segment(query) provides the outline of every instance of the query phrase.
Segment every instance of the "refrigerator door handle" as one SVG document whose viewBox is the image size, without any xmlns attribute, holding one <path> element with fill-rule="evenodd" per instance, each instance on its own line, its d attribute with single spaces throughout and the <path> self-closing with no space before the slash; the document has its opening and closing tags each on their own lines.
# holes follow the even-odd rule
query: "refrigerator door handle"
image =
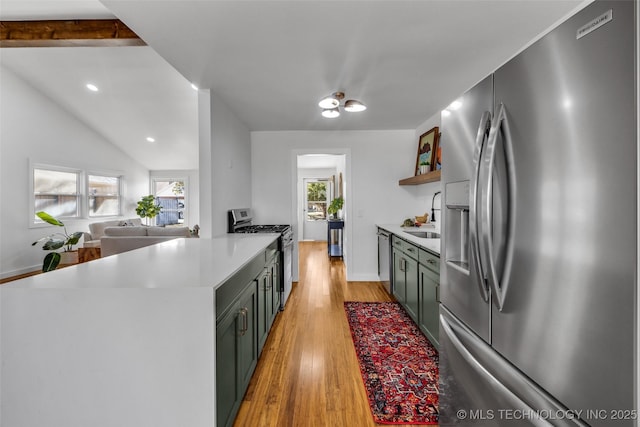
<svg viewBox="0 0 640 427">
<path fill-rule="evenodd" d="M 482 116 L 479 124 L 474 147 L 473 160 L 475 168 L 474 172 L 470 179 L 471 195 L 471 199 L 469 205 L 469 233 L 471 245 L 471 254 L 476 270 L 481 295 L 486 303 L 489 301 L 489 291 L 480 257 L 480 240 L 478 230 L 478 215 L 477 215 L 480 172 L 482 156 L 491 126 L 491 112 L 485 111 Z"/>
<path fill-rule="evenodd" d="M 559 417 L 551 423 L 542 417 L 531 417 L 525 425 L 567 427 L 589 427 L 580 417 L 580 412 L 571 411 L 529 379 L 501 356 L 491 347 L 466 327 L 445 308 L 441 306 L 439 318 L 441 335 L 441 346 L 449 346 L 446 351 L 453 355 L 453 350 L 464 359 L 467 364 L 490 389 L 494 395 L 500 396 L 503 410 L 507 405 L 524 413 L 534 414 L 538 413 L 561 414 L 566 414 L 566 417 Z M 468 410 L 473 408 L 464 408 Z"/>
<path fill-rule="evenodd" d="M 490 131 L 484 161 L 487 165 L 487 172 L 485 186 L 485 192 L 482 199 L 481 231 L 484 249 L 483 256 L 486 266 L 487 279 L 495 297 L 493 300 L 499 311 L 503 310 L 509 284 L 508 279 L 512 264 L 513 246 L 513 239 L 515 228 L 515 196 L 516 188 L 512 140 L 505 106 L 501 102 Z M 507 225 L 505 257 L 501 283 L 498 275 L 493 245 L 492 228 L 492 177 L 494 172 L 498 137 L 502 132 L 503 136 L 507 169 L 507 184 L 508 188 L 507 203 Z"/>
</svg>

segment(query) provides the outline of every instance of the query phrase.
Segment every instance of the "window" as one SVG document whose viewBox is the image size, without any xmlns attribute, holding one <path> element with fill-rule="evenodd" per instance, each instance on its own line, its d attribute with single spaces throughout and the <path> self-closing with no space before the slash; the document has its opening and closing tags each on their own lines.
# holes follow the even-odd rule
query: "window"
<svg viewBox="0 0 640 427">
<path fill-rule="evenodd" d="M 94 175 L 89 174 L 87 179 L 88 187 L 88 211 L 89 217 L 108 216 L 115 216 L 120 215 L 120 208 L 121 178 L 117 176 Z"/>
<path fill-rule="evenodd" d="M 33 187 L 34 201 L 33 205 L 34 209 L 33 216 L 35 222 L 42 222 L 35 216 L 35 212 L 44 211 L 55 217 L 62 218 L 74 218 L 80 216 L 80 171 L 60 168 L 33 166 Z"/>
<path fill-rule="evenodd" d="M 305 180 L 307 205 L 306 220 L 309 221 L 313 221 L 326 220 L 327 210 L 327 202 L 328 180 Z"/>
<path fill-rule="evenodd" d="M 185 213 L 187 200 L 186 193 L 186 179 L 179 179 L 175 178 L 171 179 L 153 178 L 153 193 L 155 196 L 158 204 L 162 205 L 162 211 L 156 218 L 156 224 L 162 226 L 162 225 L 185 224 Z"/>
</svg>

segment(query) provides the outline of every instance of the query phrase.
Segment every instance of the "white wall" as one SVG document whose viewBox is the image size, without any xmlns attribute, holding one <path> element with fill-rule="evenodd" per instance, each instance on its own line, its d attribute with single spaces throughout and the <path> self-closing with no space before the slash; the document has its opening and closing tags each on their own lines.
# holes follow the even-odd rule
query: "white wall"
<svg viewBox="0 0 640 427">
<path fill-rule="evenodd" d="M 88 170 L 102 170 L 123 173 L 125 182 L 123 208 L 124 217 L 138 217 L 135 213 L 136 201 L 149 190 L 148 170 L 120 150 L 99 134 L 29 85 L 3 66 L 0 71 L 0 91 L 1 95 L 0 112 L 0 210 L 2 214 L 0 218 L 0 277 L 6 277 L 41 268 L 45 253 L 40 246 L 31 247 L 32 242 L 55 231 L 52 226 L 32 228 L 29 210 L 31 190 L 29 186 L 29 161 Z M 88 223 L 95 220 L 81 219 L 66 221 L 68 232 L 88 231 Z"/>
<path fill-rule="evenodd" d="M 188 227 L 192 229 L 194 225 L 199 224 L 199 216 L 200 212 L 199 201 L 199 170 L 154 170 L 150 172 L 150 179 L 159 178 L 186 178 L 187 182 L 187 205 L 185 222 Z M 152 193 L 153 190 L 150 185 L 150 190 Z"/>
<path fill-rule="evenodd" d="M 345 185 L 345 233 L 347 265 L 347 281 L 377 280 L 377 252 L 376 223 L 401 223 L 404 218 L 421 214 L 430 209 L 432 193 L 424 185 L 411 187 L 398 185 L 399 180 L 413 175 L 417 150 L 416 130 L 365 131 L 314 131 L 252 132 L 252 205 L 257 223 L 288 223 L 293 225 L 296 233 L 298 220 L 294 203 L 296 196 L 296 155 L 310 153 L 347 154 L 344 175 Z M 294 280 L 297 280 L 297 264 L 294 268 Z M 294 256 L 298 256 L 296 244 Z"/>
<path fill-rule="evenodd" d="M 200 225 L 203 238 L 227 233 L 227 213 L 228 209 L 251 207 L 251 133 L 245 124 L 220 99 L 206 91 L 201 90 L 199 97 L 200 149 L 199 165 L 200 175 Z"/>
</svg>

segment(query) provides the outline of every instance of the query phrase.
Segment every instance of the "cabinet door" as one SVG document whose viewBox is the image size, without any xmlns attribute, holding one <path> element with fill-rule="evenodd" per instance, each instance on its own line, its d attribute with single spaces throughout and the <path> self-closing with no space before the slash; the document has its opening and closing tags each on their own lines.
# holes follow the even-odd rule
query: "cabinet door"
<svg viewBox="0 0 640 427">
<path fill-rule="evenodd" d="M 252 286 L 247 288 L 239 302 L 238 315 L 239 330 L 238 337 L 238 392 L 237 398 L 240 403 L 257 363 L 258 353 L 257 318 L 258 313 L 257 294 L 257 287 L 254 281 Z"/>
<path fill-rule="evenodd" d="M 405 266 L 404 270 L 405 276 L 405 308 L 409 315 L 417 322 L 418 322 L 419 283 L 418 262 L 411 258 L 405 256 Z"/>
<path fill-rule="evenodd" d="M 217 426 L 227 426 L 232 424 L 239 405 L 237 398 L 239 392 L 237 379 L 238 365 L 238 353 L 237 338 L 240 328 L 238 321 L 239 313 L 235 308 L 217 325 L 216 332 L 216 386 Z"/>
<path fill-rule="evenodd" d="M 406 298 L 405 271 L 405 263 L 406 263 L 403 252 L 400 251 L 394 248 L 393 251 L 393 294 L 397 301 L 404 305 Z"/>
<path fill-rule="evenodd" d="M 424 266 L 420 264 L 419 267 L 420 286 L 419 305 L 419 325 L 428 338 L 435 347 L 439 349 L 439 275 Z"/>
<path fill-rule="evenodd" d="M 279 311 L 280 305 L 280 296 L 281 280 L 282 280 L 280 272 L 280 263 L 277 256 L 272 266 L 272 294 L 273 298 L 272 315 L 271 313 L 272 319 L 271 324 Z"/>
<path fill-rule="evenodd" d="M 271 297 L 269 289 L 269 277 L 266 268 L 257 279 L 257 325 L 258 347 L 259 353 L 261 353 L 269 331 L 269 323 L 270 311 L 268 308 L 268 301 Z"/>
</svg>

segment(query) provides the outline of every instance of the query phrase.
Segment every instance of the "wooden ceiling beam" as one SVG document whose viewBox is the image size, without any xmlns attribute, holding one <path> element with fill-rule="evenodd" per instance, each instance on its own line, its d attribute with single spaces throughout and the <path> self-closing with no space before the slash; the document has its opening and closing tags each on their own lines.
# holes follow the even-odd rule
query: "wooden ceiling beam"
<svg viewBox="0 0 640 427">
<path fill-rule="evenodd" d="M 146 46 L 145 42 L 121 21 L 117 19 L 102 19 L 100 20 L 46 20 L 30 21 L 0 21 L 0 47 L 65 47 L 78 46 L 87 47 L 110 46 Z"/>
</svg>

